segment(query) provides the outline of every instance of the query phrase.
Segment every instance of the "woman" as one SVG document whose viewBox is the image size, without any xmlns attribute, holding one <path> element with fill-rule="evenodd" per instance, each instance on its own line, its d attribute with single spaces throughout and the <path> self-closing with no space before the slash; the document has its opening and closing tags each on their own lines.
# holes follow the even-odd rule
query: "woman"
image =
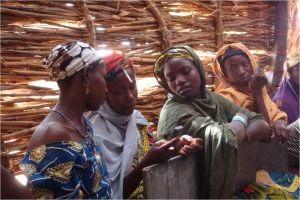
<svg viewBox="0 0 300 200">
<path fill-rule="evenodd" d="M 203 158 L 204 173 L 203 174 L 204 198 L 228 198 L 235 190 L 234 185 L 235 177 L 238 170 L 237 154 L 238 143 L 260 140 L 269 138 L 271 134 L 271 129 L 261 116 L 247 111 L 239 107 L 220 96 L 211 92 L 206 89 L 205 76 L 204 70 L 200 60 L 192 48 L 185 46 L 176 46 L 168 49 L 160 55 L 155 64 L 154 73 L 160 85 L 169 92 L 168 99 L 161 111 L 158 126 L 158 133 L 165 133 L 161 137 L 168 138 L 174 137 L 173 131 L 176 126 L 182 126 L 186 134 L 203 139 L 205 145 Z"/>
<path fill-rule="evenodd" d="M 106 71 L 102 59 L 93 48 L 86 44 L 81 42 L 71 42 L 56 46 L 45 60 L 45 65 L 48 69 L 51 77 L 58 82 L 60 93 L 58 101 L 54 108 L 41 123 L 32 135 L 26 154 L 20 166 L 24 174 L 27 176 L 35 198 L 68 198 L 72 199 L 79 198 L 91 198 L 95 199 L 104 198 L 111 198 L 111 189 L 106 167 L 99 147 L 96 146 L 92 138 L 93 133 L 90 122 L 83 117 L 84 110 L 97 110 L 104 101 L 105 97 L 106 83 L 105 79 L 106 75 Z"/>
<path fill-rule="evenodd" d="M 273 98 L 273 100 L 278 107 L 280 109 L 287 113 L 288 119 L 288 124 L 290 124 L 297 120 L 300 116 L 299 112 L 300 108 L 299 88 L 300 76 L 299 78 L 300 60 L 300 47 L 295 53 L 288 55 L 286 62 L 286 65 L 288 73 L 290 78 L 286 80 L 286 78 L 281 84 L 280 88 Z"/>
<path fill-rule="evenodd" d="M 214 62 L 213 69 L 220 82 L 219 86 L 216 88 L 215 92 L 243 108 L 262 114 L 273 128 L 274 134 L 278 140 L 279 143 L 285 143 L 288 137 L 287 124 L 287 114 L 278 109 L 269 96 L 266 89 L 267 80 L 262 69 L 258 66 L 248 49 L 243 44 L 237 43 L 232 43 L 234 44 L 225 45 L 218 51 Z"/>
<path fill-rule="evenodd" d="M 287 113 L 288 118 L 288 122 L 289 138 L 287 144 L 288 152 L 288 156 L 289 166 L 299 168 L 299 151 L 300 117 L 300 107 L 299 88 L 300 76 L 299 78 L 300 71 L 299 73 L 300 65 L 300 47 L 297 51 L 288 55 L 286 62 L 287 71 L 290 78 L 283 81 L 278 91 L 273 98 L 273 100 L 278 107 L 280 109 Z"/>
<path fill-rule="evenodd" d="M 135 73 L 133 65 L 131 61 L 116 53 L 112 54 L 104 58 L 104 62 L 107 68 L 107 84 L 108 88 L 106 102 L 100 108 L 97 114 L 91 118 L 92 125 L 95 132 L 95 141 L 102 147 L 104 158 L 107 164 L 114 194 L 113 198 L 119 199 L 122 198 L 142 198 L 142 192 L 143 190 L 141 181 L 143 168 L 152 164 L 165 161 L 179 153 L 186 155 L 200 148 L 201 140 L 187 138 L 183 141 L 176 138 L 169 142 L 163 141 L 153 144 L 152 133 L 147 121 L 140 112 L 134 109 L 136 104 L 138 93 L 136 85 Z M 171 147 L 175 147 L 175 149 L 168 149 Z M 187 144 L 184 147 L 182 143 Z"/>
</svg>

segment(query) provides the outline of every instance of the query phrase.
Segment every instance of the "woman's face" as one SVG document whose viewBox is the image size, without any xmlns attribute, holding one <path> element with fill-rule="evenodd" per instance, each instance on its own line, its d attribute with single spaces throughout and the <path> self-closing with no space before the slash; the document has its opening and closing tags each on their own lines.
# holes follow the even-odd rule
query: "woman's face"
<svg viewBox="0 0 300 200">
<path fill-rule="evenodd" d="M 131 69 L 126 70 L 126 71 L 132 80 L 134 82 L 130 82 L 123 72 L 121 72 L 113 79 L 108 83 L 108 85 L 107 100 L 111 108 L 117 113 L 121 115 L 129 115 L 133 113 L 136 103 L 138 95 L 138 93 L 136 85 L 135 74 L 133 70 Z"/>
<path fill-rule="evenodd" d="M 254 72 L 252 68 L 251 64 L 249 60 L 246 56 L 242 55 L 234 55 L 226 60 L 224 64 L 225 71 L 225 75 L 228 79 L 231 84 L 241 86 L 248 86 L 250 81 L 251 75 L 253 75 Z"/>
<path fill-rule="evenodd" d="M 201 81 L 199 73 L 194 64 L 190 61 L 185 59 L 179 58 L 172 58 L 172 59 L 166 62 L 164 66 L 164 75 L 168 85 L 172 92 L 184 99 L 189 100 L 190 100 L 196 97 L 200 97 L 200 89 Z"/>
<path fill-rule="evenodd" d="M 104 64 L 98 64 L 93 67 L 94 68 L 88 69 L 88 85 L 89 89 L 88 98 L 89 100 L 87 105 L 87 109 L 90 110 L 98 110 L 100 106 L 104 103 L 106 96 L 106 74 L 107 76 L 106 67 L 102 65 Z"/>
</svg>

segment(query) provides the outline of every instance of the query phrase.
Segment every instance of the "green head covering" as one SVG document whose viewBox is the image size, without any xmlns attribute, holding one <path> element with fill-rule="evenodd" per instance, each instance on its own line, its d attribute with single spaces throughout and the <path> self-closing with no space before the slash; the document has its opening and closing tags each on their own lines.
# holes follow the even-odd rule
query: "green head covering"
<svg viewBox="0 0 300 200">
<path fill-rule="evenodd" d="M 158 58 L 155 63 L 154 68 L 154 74 L 159 84 L 166 90 L 171 93 L 175 95 L 171 90 L 168 85 L 164 75 L 164 67 L 167 62 L 173 58 L 180 58 L 192 61 L 199 73 L 200 78 L 201 82 L 200 91 L 201 89 L 201 98 L 205 97 L 206 84 L 205 77 L 205 72 L 201 61 L 195 52 L 191 47 L 183 45 L 179 45 L 181 46 L 177 46 L 171 47 L 164 51 Z"/>
</svg>

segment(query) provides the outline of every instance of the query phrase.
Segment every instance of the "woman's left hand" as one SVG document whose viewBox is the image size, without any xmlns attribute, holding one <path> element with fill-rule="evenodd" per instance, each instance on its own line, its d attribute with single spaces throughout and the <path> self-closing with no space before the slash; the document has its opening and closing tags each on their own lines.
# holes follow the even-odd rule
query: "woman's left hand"
<svg viewBox="0 0 300 200">
<path fill-rule="evenodd" d="M 275 121 L 275 122 L 273 126 L 273 133 L 272 138 L 276 137 L 278 140 L 279 144 L 283 144 L 283 143 L 287 142 L 289 135 L 287 127 L 286 122 L 282 120 L 279 120 Z"/>
</svg>

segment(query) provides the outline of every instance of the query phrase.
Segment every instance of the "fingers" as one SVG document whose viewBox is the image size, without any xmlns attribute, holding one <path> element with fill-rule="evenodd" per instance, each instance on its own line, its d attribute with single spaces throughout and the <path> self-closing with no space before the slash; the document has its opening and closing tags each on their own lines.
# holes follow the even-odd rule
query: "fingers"
<svg viewBox="0 0 300 200">
<path fill-rule="evenodd" d="M 281 124 L 281 126 L 277 129 L 279 129 L 278 133 L 279 132 L 278 134 L 279 138 L 279 142 L 280 144 L 285 143 L 288 139 L 288 131 L 285 125 Z"/>
<path fill-rule="evenodd" d="M 202 149 L 204 147 L 201 145 L 196 146 L 184 145 L 183 148 L 180 149 L 179 153 L 186 156 L 196 152 Z"/>
<path fill-rule="evenodd" d="M 274 131 L 276 134 L 277 139 L 279 144 L 283 144 L 283 143 L 287 142 L 289 134 L 288 133 L 287 127 L 283 124 L 282 124 L 279 126 L 274 127 Z"/>
<path fill-rule="evenodd" d="M 289 137 L 289 133 L 287 127 L 284 125 L 282 125 L 283 135 L 282 133 L 283 137 L 283 141 L 284 143 L 287 142 L 287 141 Z"/>
<path fill-rule="evenodd" d="M 161 140 L 160 140 L 156 142 L 155 141 L 155 146 L 159 146 L 158 147 L 163 145 L 164 144 L 168 142 L 169 141 L 167 141 L 163 139 Z"/>
<path fill-rule="evenodd" d="M 169 149 L 171 147 L 177 146 L 180 140 L 180 138 L 178 137 L 176 137 L 170 140 L 171 141 L 167 141 L 159 147 L 161 147 L 161 148 L 165 149 Z"/>
<path fill-rule="evenodd" d="M 182 135 L 180 138 L 180 142 L 182 142 L 184 144 L 190 144 L 193 138 L 191 136 L 187 135 Z"/>
<path fill-rule="evenodd" d="M 275 130 L 273 131 L 272 132 L 272 133 L 270 137 L 271 137 L 271 139 L 275 138 L 276 136 Z"/>
</svg>

